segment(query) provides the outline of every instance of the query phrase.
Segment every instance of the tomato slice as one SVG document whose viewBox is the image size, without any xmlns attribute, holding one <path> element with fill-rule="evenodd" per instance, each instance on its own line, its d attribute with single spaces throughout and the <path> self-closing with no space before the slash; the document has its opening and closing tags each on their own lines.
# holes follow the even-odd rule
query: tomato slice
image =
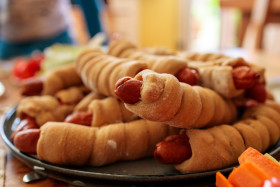
<svg viewBox="0 0 280 187">
<path fill-rule="evenodd" d="M 32 77 L 41 69 L 41 63 L 44 58 L 44 56 L 40 54 L 39 55 L 33 56 L 29 58 L 19 58 L 15 59 L 15 63 L 13 67 L 12 72 L 13 76 L 19 79 L 24 79 Z"/>
<path fill-rule="evenodd" d="M 35 73 L 41 70 L 40 69 L 41 66 L 40 66 L 42 59 L 36 58 L 36 57 L 34 58 L 30 58 L 28 62 L 27 67 L 28 71 L 32 72 L 36 72 Z"/>
<path fill-rule="evenodd" d="M 27 65 L 27 61 L 26 60 L 22 58 L 19 58 L 15 60 L 15 64 L 14 64 L 12 72 L 15 77 L 20 79 L 24 79 L 32 76 L 32 74 L 26 70 Z"/>
</svg>

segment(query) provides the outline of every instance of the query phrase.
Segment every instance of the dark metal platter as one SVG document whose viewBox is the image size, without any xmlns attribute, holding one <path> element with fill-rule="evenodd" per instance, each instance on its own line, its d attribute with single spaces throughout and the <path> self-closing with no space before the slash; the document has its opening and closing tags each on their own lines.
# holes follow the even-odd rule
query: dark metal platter
<svg viewBox="0 0 280 187">
<path fill-rule="evenodd" d="M 26 154 L 21 152 L 14 146 L 9 137 L 18 124 L 18 118 L 16 118 L 16 108 L 12 108 L 1 120 L 1 128 L 0 130 L 1 136 L 6 145 L 17 158 L 26 165 L 38 173 L 73 185 L 82 186 L 89 186 L 93 185 L 104 186 L 115 186 L 111 184 L 119 186 L 134 186 L 141 185 L 150 186 L 148 185 L 157 186 L 170 186 L 210 186 L 214 185 L 215 175 L 217 171 L 227 174 L 231 171 L 234 166 L 218 170 L 203 172 L 183 174 L 174 169 L 173 165 L 163 165 L 158 163 L 152 158 L 143 159 L 135 161 L 118 162 L 107 166 L 97 167 L 88 166 L 78 167 L 67 167 L 55 165 L 41 160 L 34 155 Z M 270 155 L 275 156 L 280 153 L 280 140 L 272 149 L 267 151 Z"/>
</svg>

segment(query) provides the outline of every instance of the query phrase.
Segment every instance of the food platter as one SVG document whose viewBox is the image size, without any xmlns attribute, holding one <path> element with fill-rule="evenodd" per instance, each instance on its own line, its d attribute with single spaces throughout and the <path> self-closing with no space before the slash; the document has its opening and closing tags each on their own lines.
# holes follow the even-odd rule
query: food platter
<svg viewBox="0 0 280 187">
<path fill-rule="evenodd" d="M 59 166 L 39 160 L 35 155 L 26 154 L 21 152 L 14 146 L 9 137 L 18 124 L 18 118 L 16 118 L 16 106 L 7 112 L 1 121 L 1 136 L 6 145 L 16 157 L 22 162 L 35 171 L 43 175 L 66 182 L 73 185 L 82 186 L 88 186 L 91 184 L 101 184 L 101 186 L 105 186 L 109 184 L 121 184 L 121 186 L 140 184 L 145 183 L 145 186 L 149 186 L 146 184 L 153 184 L 153 186 L 162 182 L 167 183 L 172 182 L 172 184 L 177 183 L 184 183 L 184 185 L 195 186 L 194 184 L 214 182 L 216 172 L 219 171 L 226 174 L 230 172 L 234 166 L 219 170 L 215 170 L 204 172 L 183 174 L 174 169 L 173 165 L 163 165 L 158 163 L 152 158 L 148 158 L 135 161 L 128 161 L 111 164 L 107 166 L 97 167 L 86 166 L 80 167 L 71 167 Z M 276 146 L 267 151 L 270 155 L 275 156 L 280 153 L 280 142 L 279 140 Z"/>
</svg>

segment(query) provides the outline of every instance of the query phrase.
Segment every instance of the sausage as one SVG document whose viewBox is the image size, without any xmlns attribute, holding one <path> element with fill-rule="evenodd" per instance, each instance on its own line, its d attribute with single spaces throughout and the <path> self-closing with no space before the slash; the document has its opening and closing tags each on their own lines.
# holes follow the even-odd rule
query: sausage
<svg viewBox="0 0 280 187">
<path fill-rule="evenodd" d="M 41 95 L 43 88 L 43 80 L 42 80 L 38 78 L 31 78 L 27 79 L 22 83 L 21 88 L 21 95 L 24 96 L 28 96 Z"/>
<path fill-rule="evenodd" d="M 192 152 L 188 136 L 184 134 L 179 134 L 181 135 L 173 135 L 166 138 L 162 141 L 158 143 L 157 142 L 156 148 L 154 151 L 154 157 L 159 163 L 166 164 L 179 164 L 188 159 L 192 156 Z"/>
<path fill-rule="evenodd" d="M 198 72 L 196 69 L 194 69 L 186 67 L 187 68 L 182 68 L 179 72 L 175 74 L 176 78 L 181 82 L 188 83 L 186 84 L 193 85 L 197 85 L 199 83 L 200 79 Z"/>
<path fill-rule="evenodd" d="M 11 135 L 11 140 L 13 143 L 15 135 L 19 132 L 27 129 L 37 129 L 38 127 L 38 126 L 35 121 L 35 119 L 30 117 L 26 117 L 25 119 L 21 120 L 19 124 L 15 130 Z"/>
<path fill-rule="evenodd" d="M 40 136 L 40 129 L 25 129 L 27 130 L 23 130 L 17 133 L 14 138 L 14 145 L 21 151 L 25 153 L 36 154 L 37 144 L 38 141 Z"/>
<path fill-rule="evenodd" d="M 142 81 L 129 77 L 124 77 L 120 79 L 116 82 L 115 89 L 115 94 L 124 102 L 130 104 L 134 104 L 141 100 L 140 99 L 141 95 L 140 94 L 142 85 Z M 182 68 L 176 75 L 177 79 L 181 82 L 183 82 L 192 85 L 197 85 L 200 80 L 197 70 L 189 68 Z"/>
<path fill-rule="evenodd" d="M 68 115 L 64 121 L 67 122 L 77 124 L 88 126 L 91 126 L 92 121 L 93 117 L 93 113 L 89 111 L 78 111 L 80 112 L 75 112 L 70 115 Z"/>
<path fill-rule="evenodd" d="M 141 96 L 140 94 L 142 85 L 142 81 L 129 77 L 124 77 L 120 79 L 116 82 L 114 93 L 124 102 L 130 104 L 134 104 L 139 101 Z"/>
<path fill-rule="evenodd" d="M 253 87 L 246 90 L 246 96 L 257 101 L 262 103 L 265 102 L 265 101 L 267 97 L 267 93 L 265 87 L 266 86 L 262 83 L 258 83 L 253 86 Z"/>
<path fill-rule="evenodd" d="M 233 81 L 234 79 L 234 84 L 237 89 L 245 89 L 250 88 L 255 85 L 258 81 L 260 77 L 260 74 L 251 68 L 247 66 L 239 66 L 234 68 L 233 67 L 232 73 Z"/>
</svg>

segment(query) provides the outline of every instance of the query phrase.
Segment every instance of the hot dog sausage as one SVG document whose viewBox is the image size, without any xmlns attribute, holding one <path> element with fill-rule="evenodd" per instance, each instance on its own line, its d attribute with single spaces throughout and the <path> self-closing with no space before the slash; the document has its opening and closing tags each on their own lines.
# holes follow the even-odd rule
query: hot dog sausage
<svg viewBox="0 0 280 187">
<path fill-rule="evenodd" d="M 115 87 L 115 94 L 124 102 L 130 104 L 134 104 L 140 100 L 141 95 L 140 95 L 142 83 L 142 81 L 129 77 L 124 77 L 120 79 L 119 79 L 116 84 Z"/>
<path fill-rule="evenodd" d="M 265 85 L 261 83 L 258 83 L 256 84 L 252 87 L 246 90 L 248 91 L 246 91 L 247 97 L 248 97 L 253 99 L 257 101 L 262 103 L 265 102 L 265 101 L 267 97 L 267 93 L 265 87 Z"/>
<path fill-rule="evenodd" d="M 21 120 L 19 124 L 15 130 L 11 135 L 11 140 L 13 143 L 15 135 L 19 132 L 27 129 L 37 129 L 38 127 L 38 126 L 35 121 L 35 119 L 30 117 L 26 117 L 25 119 Z"/>
<path fill-rule="evenodd" d="M 32 154 L 36 154 L 37 144 L 38 141 L 40 136 L 40 129 L 25 129 L 27 130 L 23 130 L 17 133 L 14 138 L 14 144 L 19 150 L 23 152 Z"/>
<path fill-rule="evenodd" d="M 182 82 L 186 83 L 190 85 L 197 85 L 199 83 L 200 79 L 199 75 L 197 71 L 197 70 L 191 68 L 185 67 L 187 68 L 183 68 L 175 75 L 180 82 Z"/>
<path fill-rule="evenodd" d="M 65 122 L 67 122 L 77 124 L 88 126 L 91 126 L 92 121 L 93 117 L 93 113 L 89 111 L 78 111 L 80 112 L 75 112 L 70 115 L 67 116 L 65 120 Z"/>
<path fill-rule="evenodd" d="M 156 145 L 156 149 L 154 151 L 154 158 L 159 162 L 163 164 L 179 164 L 184 161 L 190 158 L 192 154 L 191 148 L 189 143 L 189 139 L 187 135 L 183 134 L 179 134 L 181 135 L 173 135 L 168 137 Z"/>
<path fill-rule="evenodd" d="M 251 68 L 247 66 L 240 66 L 233 68 L 232 72 L 232 76 L 234 81 L 234 84 L 237 89 L 245 89 L 250 88 L 255 84 L 257 83 L 260 77 L 260 74 L 255 71 Z"/>
<path fill-rule="evenodd" d="M 43 88 L 43 80 L 36 78 L 28 78 L 30 79 L 26 79 L 23 83 L 21 89 L 21 95 L 26 96 L 28 96 L 41 95 Z"/>
</svg>

